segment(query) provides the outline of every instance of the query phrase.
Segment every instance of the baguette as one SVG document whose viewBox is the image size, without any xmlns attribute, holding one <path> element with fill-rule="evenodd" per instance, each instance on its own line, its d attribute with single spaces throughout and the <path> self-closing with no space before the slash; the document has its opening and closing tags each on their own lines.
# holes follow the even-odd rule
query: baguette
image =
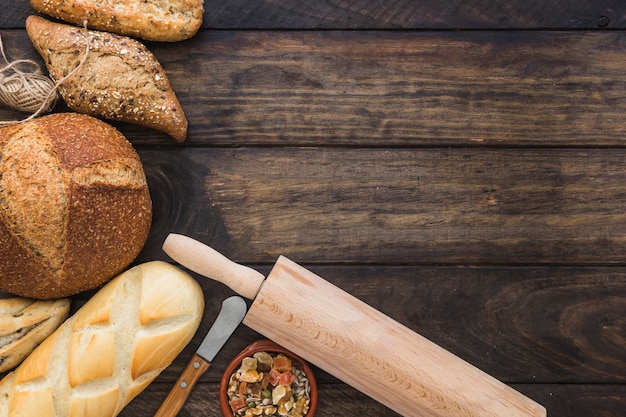
<svg viewBox="0 0 626 417">
<path fill-rule="evenodd" d="M 203 314 L 204 302 L 202 290 L 196 281 L 182 270 L 162 261 L 154 261 L 141 264 L 117 276 L 97 292 L 88 302 L 49 337 L 14 371 L 8 374 L 0 383 L 0 417 L 83 417 L 87 416 L 110 417 L 118 415 L 124 407 L 159 375 L 185 347 L 197 330 Z"/>
<path fill-rule="evenodd" d="M 67 298 L 51 300 L 35 300 L 19 297 L 0 298 L 0 372 L 6 372 L 18 366 L 39 344 L 59 327 L 68 318 L 70 307 L 70 302 Z"/>
<path fill-rule="evenodd" d="M 203 17 L 203 0 L 165 0 L 155 1 L 133 0 L 110 0 L 106 1 L 94 0 L 31 0 L 31 5 L 37 10 L 58 19 L 81 26 L 86 22 L 87 26 L 98 30 L 116 33 L 152 41 L 165 41 L 172 42 L 187 39 L 195 35 L 201 26 Z"/>
<path fill-rule="evenodd" d="M 44 60 L 50 76 L 56 81 L 63 80 L 57 90 L 67 105 L 74 111 L 106 119 L 132 123 L 165 132 L 178 142 L 186 140 L 188 124 L 182 108 L 161 65 L 153 54 L 142 43 L 130 38 L 106 32 L 94 31 L 54 22 L 32 15 L 26 19 L 26 30 L 33 44 Z"/>
</svg>

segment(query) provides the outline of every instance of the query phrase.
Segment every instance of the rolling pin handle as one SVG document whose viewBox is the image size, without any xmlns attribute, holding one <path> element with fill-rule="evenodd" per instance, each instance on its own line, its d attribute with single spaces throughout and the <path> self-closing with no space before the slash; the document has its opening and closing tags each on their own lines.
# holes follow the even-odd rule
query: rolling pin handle
<svg viewBox="0 0 626 417">
<path fill-rule="evenodd" d="M 251 268 L 238 264 L 206 245 L 187 236 L 176 234 L 169 234 L 163 244 L 163 249 L 168 256 L 181 265 L 199 274 L 225 284 L 234 291 L 245 298 L 254 299 L 259 291 L 265 279 L 261 273 Z"/>
</svg>

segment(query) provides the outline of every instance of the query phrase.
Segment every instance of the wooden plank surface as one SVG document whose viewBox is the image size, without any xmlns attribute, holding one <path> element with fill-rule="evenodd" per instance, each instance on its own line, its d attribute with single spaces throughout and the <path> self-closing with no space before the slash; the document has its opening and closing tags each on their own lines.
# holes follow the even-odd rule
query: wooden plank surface
<svg viewBox="0 0 626 417">
<path fill-rule="evenodd" d="M 307 265 L 316 273 L 470 362 L 547 406 L 553 416 L 600 415 L 619 416 L 625 403 L 622 332 L 623 312 L 626 305 L 626 272 L 625 268 L 589 267 L 432 267 L 326 266 Z M 207 311 L 199 332 L 177 361 L 121 415 L 152 415 L 216 316 L 221 302 L 231 292 L 223 286 L 198 277 L 206 293 Z M 220 353 L 180 415 L 217 416 L 218 409 L 215 403 L 217 384 L 229 359 L 245 346 L 261 336 L 242 326 Z M 339 383 L 327 374 L 316 368 L 316 376 L 323 392 L 320 411 L 321 415 L 336 415 L 337 407 L 348 415 L 396 415 L 355 390 Z M 270 271 L 268 266 L 252 265 L 264 273 Z M 588 413 L 593 410 L 604 414 Z"/>
<path fill-rule="evenodd" d="M 530 33 L 524 32 L 394 33 L 376 32 L 355 32 L 210 32 L 189 42 L 187 49 L 177 50 L 175 57 L 155 48 L 172 73 L 193 72 L 192 80 L 177 89 L 192 119 L 208 121 L 209 125 L 193 124 L 189 140 L 193 143 L 209 140 L 210 144 L 242 144 L 396 146 L 545 146 L 607 146 L 624 145 L 626 137 L 622 116 L 626 111 L 626 71 L 622 55 L 626 42 L 625 33 Z"/>
<path fill-rule="evenodd" d="M 539 384 L 530 386 L 513 385 L 514 388 L 528 395 L 537 397 L 543 404 L 547 404 L 553 415 L 566 416 L 621 416 L 626 405 L 624 401 L 626 393 L 623 389 L 617 389 L 612 386 L 594 386 L 590 388 L 584 388 L 574 385 L 547 385 Z M 338 384 L 324 384 L 320 392 L 319 415 L 341 416 L 378 417 L 382 416 L 391 417 L 399 416 L 387 410 L 379 404 L 349 387 Z M 216 405 L 218 384 L 203 384 L 197 389 L 206 395 L 206 403 L 201 405 L 197 403 L 188 403 L 180 412 L 179 417 L 208 417 L 221 416 L 219 409 Z M 160 390 L 152 390 L 143 394 L 148 400 L 148 406 L 135 400 L 127 407 L 128 415 L 137 417 L 152 416 L 156 410 L 156 404 L 166 396 L 165 386 L 159 386 Z"/>
<path fill-rule="evenodd" d="M 450 0 L 443 2 L 436 0 L 389 0 L 327 1 L 305 0 L 296 2 L 285 0 L 206 0 L 203 27 L 209 29 L 382 29 L 483 29 L 487 28 L 508 29 L 610 29 L 623 28 L 626 24 L 626 5 L 621 0 L 567 1 L 513 0 L 504 2 L 495 0 Z M 0 27 L 7 28 L 22 27 L 24 19 L 33 12 L 26 0 L 17 0 L 0 14 Z"/>
<path fill-rule="evenodd" d="M 614 149 L 583 150 L 537 149 L 437 149 L 290 148 L 191 149 L 162 151 L 140 150 L 160 212 L 156 213 L 152 232 L 162 240 L 170 230 L 193 235 L 242 262 L 270 262 L 281 254 L 303 262 L 364 263 L 527 264 L 622 264 L 626 249 L 626 216 L 624 209 L 626 174 L 623 168 L 626 152 Z M 186 204 L 166 204 L 179 201 Z"/>
<path fill-rule="evenodd" d="M 516 0 L 503 2 L 495 0 L 452 0 L 443 2 L 436 0 L 407 0 L 390 2 L 385 0 L 329 1 L 322 2 L 313 0 L 300 1 L 296 3 L 284 0 L 231 1 L 220 0 L 208 3 L 210 12 L 205 23 L 207 28 L 231 28 L 236 27 L 260 29 L 266 28 L 349 29 L 416 29 L 433 28 L 444 29 L 523 28 L 527 29 L 550 28 L 623 28 L 625 22 L 624 11 L 626 11 L 624 3 L 616 0 L 549 2 L 538 0 Z"/>
<path fill-rule="evenodd" d="M 620 341 L 623 311 L 626 306 L 626 269 L 622 267 L 556 267 L 402 266 L 347 266 L 302 264 L 318 275 L 483 370 L 508 384 L 586 384 L 623 384 L 626 380 L 623 370 L 623 345 Z M 196 276 L 204 289 L 207 303 L 205 317 L 200 330 L 182 356 L 187 358 L 200 343 L 218 313 L 222 300 L 232 293 L 229 289 L 208 279 Z M 218 382 L 227 364 L 226 358 L 233 357 L 248 344 L 262 336 L 244 326 L 237 330 L 236 337 L 228 342 L 207 374 L 202 377 L 201 382 Z M 181 359 L 165 371 L 161 380 L 173 382 L 187 363 Z M 330 375 L 318 370 L 317 378 L 321 383 L 336 382 Z M 269 273 L 270 266 L 251 264 L 260 271 Z"/>
<path fill-rule="evenodd" d="M 267 274 L 278 255 L 285 255 L 546 406 L 549 417 L 622 417 L 626 406 L 626 261 L 626 169 L 626 31 L 626 3 L 614 0 L 542 1 L 373 1 L 289 2 L 282 0 L 224 1 L 205 1 L 204 29 L 195 37 L 182 43 L 146 43 L 165 68 L 191 124 L 188 142 L 179 145 L 158 132 L 114 122 L 139 151 L 148 177 L 155 211 L 150 239 L 136 262 L 167 258 L 159 247 L 168 232 L 186 233 Z M 199 332 L 175 362 L 120 415 L 152 416 L 213 322 L 229 289 L 198 276 L 208 304 Z M 179 415 L 218 417 L 217 384 L 230 358 L 260 335 L 242 325 L 222 350 Z M 321 395 L 318 416 L 396 416 L 391 411 L 317 369 Z M 25 17 L 34 12 L 26 1 L 0 0 L 0 35 L 10 59 L 38 58 L 23 28 Z M 88 299 L 91 292 L 74 297 L 74 310 Z M 0 107 L 1 119 L 18 115 Z"/>
<path fill-rule="evenodd" d="M 167 44 L 151 44 L 151 48 L 166 69 L 191 123 L 187 144 L 213 146 L 227 145 L 332 146 L 533 146 L 623 146 L 626 141 L 626 127 L 622 121 L 626 110 L 626 67 L 623 62 L 626 34 L 622 32 L 583 33 L 567 32 L 463 32 L 459 33 L 349 32 L 204 32 L 175 48 Z M 27 57 L 38 59 L 33 47 L 20 48 L 15 45 L 30 45 L 24 31 L 3 31 L 6 53 L 14 59 Z M 136 144 L 172 144 L 170 138 L 145 129 L 122 126 L 123 131 Z"/>
</svg>

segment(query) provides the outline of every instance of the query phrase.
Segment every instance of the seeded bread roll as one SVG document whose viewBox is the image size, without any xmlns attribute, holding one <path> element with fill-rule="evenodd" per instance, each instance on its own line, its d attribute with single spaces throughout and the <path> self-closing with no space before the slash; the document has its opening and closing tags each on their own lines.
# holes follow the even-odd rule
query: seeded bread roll
<svg viewBox="0 0 626 417">
<path fill-rule="evenodd" d="M 187 135 L 187 120 L 165 72 L 155 56 L 140 42 L 127 37 L 105 32 L 87 30 L 69 25 L 52 22 L 37 16 L 29 16 L 25 22 L 28 35 L 45 62 L 50 75 L 56 82 L 71 74 L 59 87 L 59 93 L 70 108 L 75 111 L 106 119 L 133 123 L 165 132 L 178 142 L 183 142 Z M 75 68 L 79 69 L 72 73 Z"/>
<path fill-rule="evenodd" d="M 121 133 L 108 124 L 91 116 L 75 113 L 57 113 L 0 128 L 0 290 L 29 298 L 46 299 L 61 298 L 97 287 L 123 270 L 136 258 L 146 241 L 152 223 L 152 205 L 143 166 L 136 151 Z"/>
<path fill-rule="evenodd" d="M 51 300 L 35 300 L 18 297 L 0 298 L 0 372 L 5 372 L 16 367 L 46 338 L 60 326 L 68 318 L 70 307 L 70 302 L 68 298 Z"/>
<path fill-rule="evenodd" d="M 31 0 L 31 4 L 34 8 L 55 18 L 82 26 L 84 22 L 91 28 L 154 41 L 180 41 L 194 36 L 201 26 L 203 17 L 203 0 L 163 0 L 155 1 L 133 0 L 110 0 L 106 1 L 96 0 Z"/>
<path fill-rule="evenodd" d="M 82 307 L 27 357 L 23 363 L 0 382 L 0 417 L 84 417 L 88 416 L 111 417 L 118 415 L 123 408 L 127 404 L 151 383 L 175 358 L 189 342 L 197 330 L 203 314 L 204 302 L 202 290 L 195 280 L 181 270 L 165 262 L 155 261 L 139 265 L 119 275 L 102 288 Z"/>
</svg>

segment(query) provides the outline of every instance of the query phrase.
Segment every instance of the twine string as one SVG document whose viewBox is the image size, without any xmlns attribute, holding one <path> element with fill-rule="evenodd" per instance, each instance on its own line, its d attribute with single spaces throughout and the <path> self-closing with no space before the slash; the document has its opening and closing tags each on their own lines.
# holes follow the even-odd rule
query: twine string
<svg viewBox="0 0 626 417">
<path fill-rule="evenodd" d="M 36 62 L 23 59 L 10 62 L 6 56 L 1 36 L 0 38 L 0 54 L 5 64 L 0 70 L 0 102 L 5 105 L 11 108 L 19 111 L 32 113 L 30 117 L 24 120 L 33 118 L 44 112 L 49 110 L 56 103 L 56 90 L 54 82 L 48 77 L 42 74 Z M 15 121 L 1 122 L 3 124 L 14 123 Z"/>
<path fill-rule="evenodd" d="M 49 77 L 41 73 L 40 69 L 35 61 L 26 59 L 17 60 L 10 62 L 5 53 L 1 35 L 0 38 L 0 54 L 6 65 L 0 69 L 0 103 L 19 111 L 32 113 L 31 115 L 21 120 L 11 121 L 0 121 L 0 125 L 12 124 L 31 120 L 52 109 L 56 103 L 59 86 L 78 71 L 86 62 L 90 49 L 90 42 L 85 25 L 85 50 L 77 65 L 67 74 L 55 82 Z M 28 71 L 25 67 L 30 67 Z"/>
</svg>

